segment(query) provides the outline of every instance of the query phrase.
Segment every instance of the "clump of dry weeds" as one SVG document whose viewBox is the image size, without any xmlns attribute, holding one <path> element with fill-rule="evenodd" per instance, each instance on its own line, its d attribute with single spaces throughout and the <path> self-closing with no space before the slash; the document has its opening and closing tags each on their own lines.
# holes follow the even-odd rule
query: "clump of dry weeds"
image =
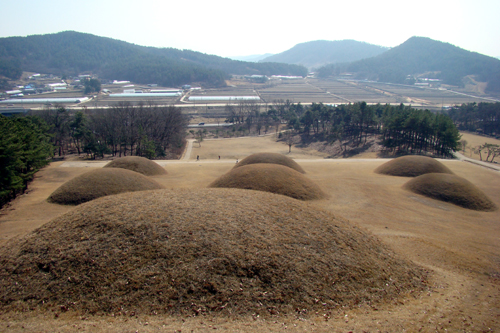
<svg viewBox="0 0 500 333">
<path fill-rule="evenodd" d="M 315 311 L 368 304 L 399 298 L 425 288 L 426 278 L 424 271 L 407 261 L 400 259 L 377 239 L 349 223 L 306 203 L 283 196 L 264 192 L 233 189 L 163 190 L 127 193 L 105 197 L 83 204 L 39 228 L 1 251 L 0 268 L 0 305 L 3 311 L 53 307 L 80 312 L 124 314 L 143 313 L 179 313 L 193 315 L 216 313 L 223 315 L 292 313 L 298 311 L 303 315 Z"/>
<path fill-rule="evenodd" d="M 407 182 L 404 186 L 404 188 L 418 194 L 442 201 L 449 202 L 462 207 L 474 210 L 485 211 L 492 211 L 497 209 L 496 205 L 482 191 L 469 181 L 456 175 L 433 173 L 423 175 L 419 176 Z"/>
<path fill-rule="evenodd" d="M 143 157 L 135 156 L 128 156 L 126 157 L 122 157 L 114 160 L 105 165 L 104 168 L 120 168 L 129 170 L 137 172 L 147 176 L 163 175 L 168 173 L 166 170 L 155 162 Z"/>
<path fill-rule="evenodd" d="M 277 164 L 270 164 L 264 163 L 262 164 L 252 164 L 246 165 L 233 169 L 210 184 L 209 187 L 220 188 L 232 188 L 247 189 L 263 191 L 284 195 L 301 200 L 312 200 L 325 198 L 326 194 L 313 181 L 291 168 Z"/>
<path fill-rule="evenodd" d="M 275 153 L 267 153 L 258 153 L 250 155 L 245 158 L 240 162 L 236 164 L 234 168 L 238 168 L 247 165 L 252 164 L 265 163 L 281 165 L 291 168 L 300 173 L 305 174 L 305 172 L 301 166 L 292 159 L 288 157 L 281 154 Z"/>
<path fill-rule="evenodd" d="M 88 172 L 72 179 L 62 185 L 51 194 L 48 199 L 49 202 L 67 205 L 77 205 L 101 197 L 125 192 L 140 191 L 158 189 L 164 188 L 155 181 L 139 173 L 125 169 L 111 168 L 103 168 Z"/>
<path fill-rule="evenodd" d="M 375 171 L 375 173 L 404 177 L 415 177 L 429 173 L 440 173 L 453 174 L 453 172 L 440 162 L 430 157 L 415 155 L 409 155 L 396 158 L 378 167 Z"/>
</svg>

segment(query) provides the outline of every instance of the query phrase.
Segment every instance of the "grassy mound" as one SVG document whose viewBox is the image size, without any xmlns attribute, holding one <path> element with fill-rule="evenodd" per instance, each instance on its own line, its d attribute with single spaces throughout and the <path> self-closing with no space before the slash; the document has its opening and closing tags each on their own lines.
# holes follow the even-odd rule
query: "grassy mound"
<svg viewBox="0 0 500 333">
<path fill-rule="evenodd" d="M 312 181 L 300 173 L 288 167 L 276 164 L 249 164 L 251 165 L 242 166 L 232 170 L 226 174 L 220 177 L 210 184 L 209 187 L 220 188 L 232 188 L 247 189 L 263 191 L 284 195 L 301 200 L 309 200 L 320 199 L 326 197 L 323 191 Z"/>
<path fill-rule="evenodd" d="M 49 202 L 67 205 L 77 205 L 101 197 L 125 192 L 140 191 L 158 189 L 164 188 L 155 181 L 139 173 L 125 169 L 109 168 L 104 168 L 88 172 L 77 177 L 63 184 L 50 195 L 48 199 Z"/>
<path fill-rule="evenodd" d="M 293 160 L 281 154 L 275 153 L 257 153 L 246 157 L 241 161 L 237 164 L 236 164 L 234 168 L 238 168 L 246 165 L 253 164 L 263 163 L 274 164 L 282 165 L 293 169 L 305 175 L 305 172 L 300 165 Z"/>
<path fill-rule="evenodd" d="M 5 311 L 32 308 L 67 308 L 78 312 L 128 314 L 132 312 L 198 314 L 219 312 L 225 315 L 245 314 L 292 313 L 301 308 L 305 312 L 374 303 L 380 300 L 392 300 L 408 292 L 424 288 L 425 273 L 411 263 L 400 259 L 377 239 L 347 222 L 336 218 L 329 212 L 315 209 L 306 203 L 283 196 L 263 192 L 232 189 L 187 189 L 178 191 L 168 190 L 128 193 L 105 197 L 84 204 L 46 224 L 1 251 L 0 260 L 0 308 Z"/>
<path fill-rule="evenodd" d="M 375 171 L 376 173 L 404 177 L 415 177 L 429 173 L 438 173 L 453 174 L 452 171 L 440 162 L 430 157 L 413 155 L 405 156 L 394 159 L 378 167 Z"/>
<path fill-rule="evenodd" d="M 455 175 L 430 173 L 415 178 L 406 183 L 404 188 L 413 192 L 419 194 L 439 200 L 452 203 L 465 208 L 482 211 L 491 211 L 497 209 L 494 203 L 479 189 L 476 186 L 465 179 Z"/>
<path fill-rule="evenodd" d="M 166 170 L 155 162 L 143 157 L 135 156 L 128 156 L 120 158 L 114 160 L 105 165 L 104 168 L 120 168 L 129 170 L 137 172 L 147 176 L 163 175 L 168 173 Z"/>
</svg>

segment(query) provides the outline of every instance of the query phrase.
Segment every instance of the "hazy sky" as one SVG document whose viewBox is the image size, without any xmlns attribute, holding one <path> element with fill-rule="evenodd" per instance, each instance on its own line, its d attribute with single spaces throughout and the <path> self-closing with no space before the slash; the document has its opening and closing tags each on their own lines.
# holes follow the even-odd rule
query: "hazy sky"
<svg viewBox="0 0 500 333">
<path fill-rule="evenodd" d="M 0 37 L 54 33 L 67 30 L 71 30 L 109 37 L 145 46 L 168 47 L 198 51 L 227 57 L 282 52 L 299 43 L 316 40 L 336 40 L 351 39 L 389 47 L 397 46 L 413 36 L 422 36 L 449 43 L 465 49 L 496 57 L 500 57 L 500 0 L 494 0 L 391 0 L 293 1 L 255 0 L 251 1 L 195 0 L 176 1 L 130 0 L 44 0 L 27 0 L 20 2 L 9 0 L 0 0 Z"/>
</svg>

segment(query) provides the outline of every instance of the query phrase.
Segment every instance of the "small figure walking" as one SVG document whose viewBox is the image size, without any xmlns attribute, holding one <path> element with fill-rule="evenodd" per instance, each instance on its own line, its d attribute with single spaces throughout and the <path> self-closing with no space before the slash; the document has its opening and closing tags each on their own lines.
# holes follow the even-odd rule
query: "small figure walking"
<svg viewBox="0 0 500 333">
<path fill-rule="evenodd" d="M 218 157 L 219 161 L 220 159 L 220 154 Z"/>
<path fill-rule="evenodd" d="M 197 160 L 199 160 L 199 155 L 197 155 Z"/>
<path fill-rule="evenodd" d="M 238 158 L 236 161 L 236 165 L 238 162 Z"/>
</svg>

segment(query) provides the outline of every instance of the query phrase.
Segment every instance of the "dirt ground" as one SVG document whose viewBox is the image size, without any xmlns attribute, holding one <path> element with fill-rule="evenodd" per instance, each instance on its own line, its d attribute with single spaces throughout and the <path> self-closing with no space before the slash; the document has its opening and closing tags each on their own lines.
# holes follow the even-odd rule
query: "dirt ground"
<svg viewBox="0 0 500 333">
<path fill-rule="evenodd" d="M 410 179 L 376 174 L 372 171 L 387 160 L 372 158 L 373 154 L 362 155 L 355 159 L 325 159 L 325 155 L 311 150 L 293 147 L 290 156 L 306 170 L 306 176 L 315 182 L 331 197 L 311 203 L 345 218 L 376 235 L 396 252 L 430 271 L 431 292 L 409 297 L 401 301 L 327 313 L 318 313 L 305 316 L 280 315 L 263 318 L 253 316 L 232 318 L 207 316 L 197 317 L 135 316 L 130 317 L 84 316 L 71 313 L 0 313 L 0 331 L 29 332 L 70 332 L 77 331 L 100 332 L 202 332 L 216 331 L 237 332 L 440 332 L 500 332 L 500 211 L 482 212 L 469 210 L 407 192 L 401 186 Z M 234 166 L 237 160 L 256 152 L 288 153 L 288 146 L 270 137 L 202 141 L 200 148 L 196 143 L 188 161 L 157 161 L 168 170 L 168 175 L 152 177 L 167 188 L 196 188 L 205 187 Z M 38 173 L 28 192 L 14 201 L 0 216 L 0 244 L 5 245 L 72 208 L 49 203 L 45 200 L 57 187 L 75 176 L 106 164 L 101 162 L 93 162 L 77 164 L 62 161 L 53 163 Z M 500 173 L 469 163 L 452 160 L 441 161 L 456 174 L 474 183 L 500 207 Z"/>
</svg>

